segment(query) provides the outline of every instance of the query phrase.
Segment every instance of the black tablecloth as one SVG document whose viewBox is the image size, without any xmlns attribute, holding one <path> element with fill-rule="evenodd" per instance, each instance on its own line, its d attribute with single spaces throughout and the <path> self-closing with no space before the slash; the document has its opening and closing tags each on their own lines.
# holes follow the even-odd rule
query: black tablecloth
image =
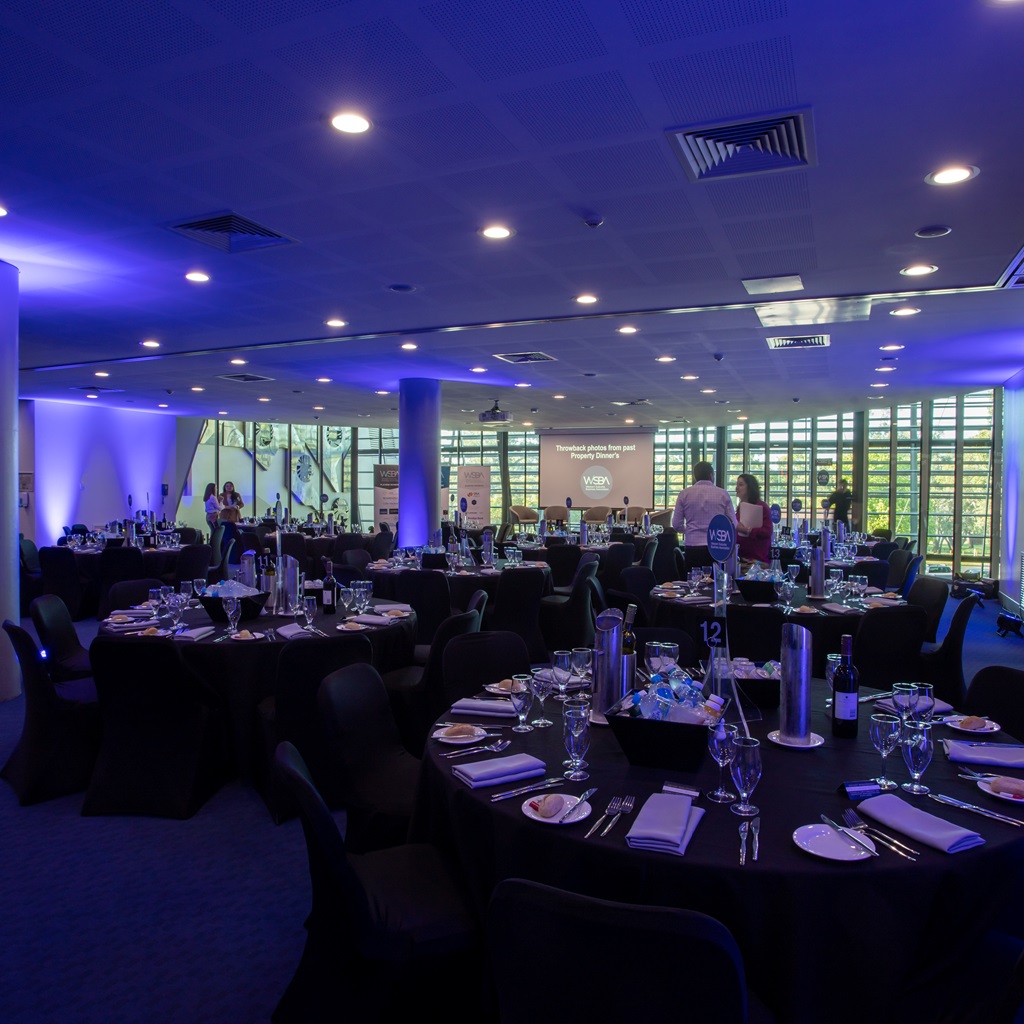
<svg viewBox="0 0 1024 1024">
<path fill-rule="evenodd" d="M 868 711 L 863 707 L 859 740 L 833 740 L 823 710 L 814 714 L 812 730 L 827 737 L 824 747 L 790 751 L 765 740 L 774 719 L 751 724 L 751 733 L 763 741 L 763 775 L 752 800 L 762 811 L 760 860 L 738 867 L 738 818 L 725 806 L 699 802 L 707 810 L 684 857 L 628 849 L 624 837 L 636 813 L 605 838 L 584 839 L 587 823 L 565 828 L 535 822 L 522 815 L 520 797 L 492 804 L 489 789 L 469 790 L 452 777 L 450 761 L 438 760 L 438 752 L 453 749 L 428 742 L 414 832 L 452 850 L 482 909 L 496 881 L 519 876 L 606 899 L 692 908 L 720 918 L 735 935 L 743 953 L 750 983 L 783 1022 L 934 1021 L 930 1006 L 970 998 L 970 986 L 984 981 L 962 977 L 960 958 L 1008 901 L 1016 901 L 1024 852 L 1024 831 L 919 797 L 904 800 L 985 836 L 986 845 L 950 856 L 924 847 L 916 864 L 880 848 L 880 857 L 850 864 L 819 859 L 799 849 L 790 837 L 798 826 L 818 823 L 822 811 L 837 820 L 850 802 L 836 791 L 840 782 L 877 776 L 880 762 L 868 739 Z M 599 814 L 613 795 L 634 794 L 639 806 L 668 779 L 698 786 L 705 792 L 717 785 L 718 768 L 708 756 L 699 772 L 692 774 L 630 766 L 608 728 L 593 727 L 588 782 L 567 783 L 562 792 L 573 794 L 595 785 L 594 814 Z M 680 1007 L 685 1006 L 685 985 L 699 984 L 699 953 L 690 960 L 684 950 L 644 950 L 635 965 L 619 965 L 640 985 L 643 970 L 680 970 Z M 989 798 L 961 779 L 939 750 L 923 781 L 937 791 L 1006 811 L 1008 804 Z M 508 753 L 529 752 L 546 760 L 549 776 L 562 770 L 561 728 L 555 703 L 554 727 L 516 737 Z M 908 778 L 897 751 L 888 761 L 890 775 L 902 782 Z M 814 703 L 821 709 L 824 695 L 822 682 Z"/>
<path fill-rule="evenodd" d="M 483 590 L 488 593 L 491 609 L 497 593 L 501 572 L 485 571 L 478 567 L 459 569 L 455 574 L 447 573 L 452 607 L 464 612 L 473 594 L 478 590 Z M 390 600 L 395 598 L 395 581 L 400 572 L 405 571 L 399 568 L 377 569 L 368 566 L 366 573 L 373 582 L 373 594 L 375 598 Z M 544 564 L 531 565 L 529 567 L 548 569 L 549 579 L 544 593 L 550 593 L 552 589 L 549 567 Z"/>
</svg>

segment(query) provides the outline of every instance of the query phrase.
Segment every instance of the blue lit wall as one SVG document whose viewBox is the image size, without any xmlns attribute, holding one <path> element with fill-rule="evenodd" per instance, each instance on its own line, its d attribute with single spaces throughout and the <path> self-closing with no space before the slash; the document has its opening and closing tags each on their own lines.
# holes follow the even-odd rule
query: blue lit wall
<svg viewBox="0 0 1024 1024">
<path fill-rule="evenodd" d="M 1000 576 L 1002 593 L 1016 604 L 1020 600 L 1021 586 L 1020 566 L 1024 545 L 1024 451 L 1024 370 L 1009 380 L 1004 388 L 1003 449 L 1003 486 L 1001 564 Z"/>
</svg>

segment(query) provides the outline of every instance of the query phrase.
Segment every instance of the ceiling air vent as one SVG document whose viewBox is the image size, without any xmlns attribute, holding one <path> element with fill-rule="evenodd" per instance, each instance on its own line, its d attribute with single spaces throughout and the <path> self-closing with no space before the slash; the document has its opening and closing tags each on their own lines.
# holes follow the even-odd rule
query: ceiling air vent
<svg viewBox="0 0 1024 1024">
<path fill-rule="evenodd" d="M 612 401 L 611 404 L 620 407 L 633 407 L 650 406 L 651 404 L 650 400 L 646 399 L 637 399 L 639 400 L 627 401 Z"/>
<path fill-rule="evenodd" d="M 815 166 L 816 161 L 812 121 L 808 110 L 787 114 L 740 121 L 673 129 L 666 133 L 690 180 L 694 182 Z"/>
<path fill-rule="evenodd" d="M 173 231 L 193 240 L 227 253 L 235 253 L 276 246 L 294 244 L 295 240 L 282 235 L 266 227 L 230 211 L 226 211 L 167 226 Z"/>
<path fill-rule="evenodd" d="M 1015 256 L 996 282 L 996 288 L 1024 288 L 1024 247 Z"/>
<path fill-rule="evenodd" d="M 766 341 L 770 349 L 805 349 L 830 347 L 830 336 L 826 334 L 808 336 L 776 337 L 767 337 Z"/>
<path fill-rule="evenodd" d="M 248 373 L 241 372 L 236 373 L 217 375 L 219 379 L 223 379 L 243 383 L 253 383 L 274 381 L 274 378 Z"/>
<path fill-rule="evenodd" d="M 70 390 L 78 390 L 83 392 L 96 393 L 119 393 L 125 389 L 92 385 L 73 386 Z"/>
<path fill-rule="evenodd" d="M 541 363 L 539 362 L 556 361 L 555 358 L 541 352 L 523 352 L 521 353 L 496 353 L 495 358 L 514 364 Z"/>
</svg>

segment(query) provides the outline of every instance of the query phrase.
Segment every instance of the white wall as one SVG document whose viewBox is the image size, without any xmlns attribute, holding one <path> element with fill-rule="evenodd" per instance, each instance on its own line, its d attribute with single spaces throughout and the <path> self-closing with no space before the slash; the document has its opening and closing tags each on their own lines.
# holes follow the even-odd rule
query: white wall
<svg viewBox="0 0 1024 1024">
<path fill-rule="evenodd" d="M 1003 407 L 1003 481 L 1001 546 L 1000 557 L 1000 589 L 1005 602 L 1018 611 L 1021 586 L 1021 557 L 1024 552 L 1024 370 L 1009 380 L 1004 386 Z"/>
</svg>

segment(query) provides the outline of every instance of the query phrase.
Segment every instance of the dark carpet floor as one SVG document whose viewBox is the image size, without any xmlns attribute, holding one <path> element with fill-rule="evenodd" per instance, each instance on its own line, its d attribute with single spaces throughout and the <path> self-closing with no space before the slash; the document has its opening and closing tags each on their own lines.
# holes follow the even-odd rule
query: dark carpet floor
<svg viewBox="0 0 1024 1024">
<path fill-rule="evenodd" d="M 0 849 L 4 864 L 0 930 L 0 1020 L 5 1024 L 185 1024 L 253 1024 L 267 1021 L 301 954 L 309 895 L 304 843 L 298 822 L 275 827 L 258 792 L 238 783 L 227 784 L 193 819 L 183 822 L 136 818 L 80 817 L 81 794 L 26 808 L 19 807 L 10 788 L 0 782 Z M 995 636 L 996 603 L 988 602 L 972 616 L 965 648 L 965 678 L 986 664 L 1020 665 L 1024 657 L 1024 641 Z M 0 703 L 0 762 L 6 759 L 21 732 L 23 699 Z M 95 623 L 81 623 L 80 631 L 86 643 L 95 632 Z M 956 603 L 949 601 L 939 633 L 942 637 Z"/>
</svg>

